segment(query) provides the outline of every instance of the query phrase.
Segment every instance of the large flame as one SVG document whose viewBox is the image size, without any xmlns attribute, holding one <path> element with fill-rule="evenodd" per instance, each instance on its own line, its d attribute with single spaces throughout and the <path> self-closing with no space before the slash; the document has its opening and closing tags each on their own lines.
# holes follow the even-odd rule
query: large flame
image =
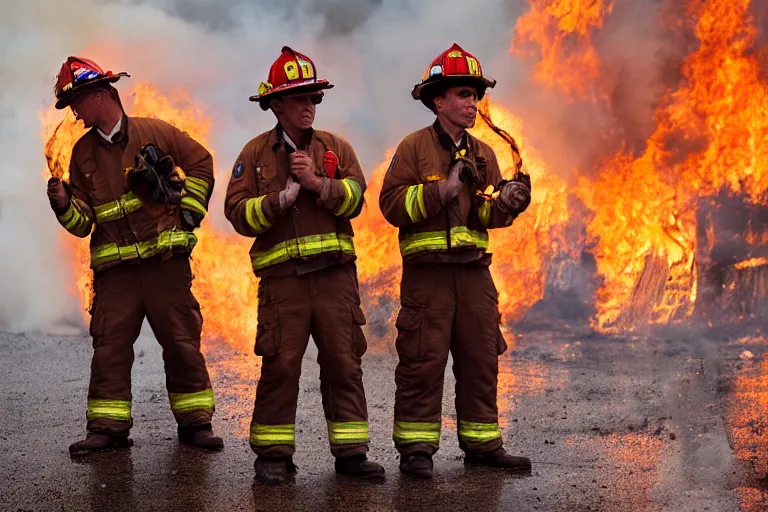
<svg viewBox="0 0 768 512">
<path fill-rule="evenodd" d="M 760 78 L 760 66 L 753 52 L 756 31 L 748 10 L 750 1 L 696 0 L 689 4 L 697 22 L 695 32 L 700 47 L 685 60 L 681 88 L 670 94 L 657 112 L 658 127 L 648 141 L 646 151 L 636 160 L 623 153 L 610 158 L 600 170 L 596 179 L 581 178 L 578 194 L 595 213 L 588 232 L 599 240 L 595 253 L 604 284 L 598 293 L 598 326 L 603 329 L 634 327 L 640 321 L 667 322 L 688 316 L 696 299 L 696 266 L 694 262 L 697 228 L 697 198 L 714 194 L 724 188 L 748 201 L 765 204 L 764 192 L 768 186 L 768 154 L 764 149 L 768 140 L 768 87 Z M 641 299 L 653 307 L 639 317 L 627 310 Z"/>
<path fill-rule="evenodd" d="M 533 180 L 533 203 L 512 228 L 491 231 L 492 270 L 497 282 L 504 323 L 520 320 L 588 251 L 595 256 L 600 285 L 596 293 L 594 326 L 603 331 L 618 331 L 652 323 L 667 323 L 689 318 L 701 294 L 697 287 L 706 257 L 718 243 L 718 234 L 712 224 L 700 227 L 701 199 L 721 194 L 742 199 L 746 204 L 767 205 L 768 169 L 768 86 L 761 80 L 754 21 L 749 13 L 750 0 L 689 0 L 687 12 L 700 45 L 686 58 L 680 85 L 664 94 L 655 113 L 656 128 L 639 157 L 627 152 L 605 155 L 598 170 L 580 169 L 576 184 L 567 184 L 527 142 L 522 121 L 498 103 L 489 107 L 495 122 L 520 141 L 525 165 Z M 613 9 L 615 0 L 530 0 L 531 10 L 518 21 L 513 48 L 518 53 L 534 44 L 542 53 L 532 79 L 565 92 L 569 97 L 594 101 L 602 72 L 594 36 Z M 206 337 L 222 337 L 238 347 L 249 347 L 255 331 L 256 283 L 248 266 L 247 239 L 215 231 L 209 219 L 199 231 L 200 240 L 193 261 L 196 277 L 194 288 L 204 310 Z M 401 266 L 396 230 L 387 224 L 378 208 L 378 197 L 392 149 L 370 177 L 364 211 L 354 222 L 363 305 L 369 320 L 368 332 L 378 337 L 392 337 L 392 317 L 397 307 Z M 139 83 L 127 97 L 126 107 L 131 115 L 150 115 L 165 119 L 206 144 L 211 124 L 203 107 L 184 94 L 161 95 L 147 83 Z M 43 116 L 51 142 L 46 149 L 52 173 L 66 178 L 69 151 L 83 129 L 68 115 L 53 135 L 56 124 L 50 113 Z M 506 178 L 515 170 L 508 145 L 479 120 L 473 133 L 493 147 Z M 766 254 L 748 254 L 732 264 L 730 284 L 766 265 Z M 64 242 L 78 261 L 75 275 L 86 276 L 87 245 L 68 236 Z M 766 244 L 768 232 L 762 225 L 750 224 L 740 235 L 752 248 Z M 78 285 L 87 308 L 89 278 L 82 277 Z M 226 184 L 218 181 L 216 194 L 221 194 Z"/>
<path fill-rule="evenodd" d="M 519 19 L 515 28 L 515 37 L 511 48 L 514 53 L 525 54 L 527 49 L 532 46 L 537 47 L 541 57 L 534 70 L 533 79 L 550 87 L 555 86 L 561 89 L 570 97 L 585 99 L 593 94 L 593 87 L 600 75 L 600 59 L 591 39 L 593 31 L 603 26 L 604 17 L 612 11 L 615 0 L 530 0 L 530 11 Z"/>
</svg>

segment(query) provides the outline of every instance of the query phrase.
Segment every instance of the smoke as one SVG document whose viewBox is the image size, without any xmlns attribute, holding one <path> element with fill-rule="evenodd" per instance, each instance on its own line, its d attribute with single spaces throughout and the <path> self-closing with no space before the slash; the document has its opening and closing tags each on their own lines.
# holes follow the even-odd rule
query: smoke
<svg viewBox="0 0 768 512">
<path fill-rule="evenodd" d="M 524 118 L 526 136 L 555 172 L 566 178 L 597 172 L 602 159 L 620 150 L 639 156 L 657 125 L 653 115 L 660 97 L 679 83 L 682 62 L 691 49 L 689 30 L 669 27 L 683 20 L 685 3 L 671 0 L 616 0 L 610 13 L 605 15 L 602 28 L 591 28 L 587 36 L 572 34 L 565 38 L 560 58 L 564 69 L 569 57 L 591 44 L 599 60 L 599 79 L 586 83 L 585 98 L 567 94 L 557 88 L 532 83 L 533 66 L 539 58 L 527 60 L 522 76 L 513 79 L 512 94 L 504 98 L 516 114 Z M 516 39 L 516 48 L 529 49 Z M 554 24 L 547 29 L 554 33 Z"/>
<path fill-rule="evenodd" d="M 217 183 L 208 220 L 223 230 L 231 229 L 223 216 L 223 198 L 232 165 L 246 141 L 273 126 L 274 117 L 248 102 L 284 44 L 313 57 L 320 75 L 335 84 L 318 109 L 316 127 L 340 133 L 351 142 L 368 174 L 403 136 L 432 122 L 432 114 L 409 95 L 429 61 L 456 41 L 475 55 L 499 85 L 488 95 L 524 120 L 526 143 L 536 148 L 553 172 L 568 178 L 575 169 L 595 169 L 600 158 L 622 147 L 639 154 L 654 127 L 653 112 L 659 97 L 670 85 L 688 48 L 682 43 L 670 51 L 669 36 L 658 23 L 663 8 L 681 3 L 668 0 L 618 0 L 604 27 L 594 33 L 593 42 L 603 63 L 595 98 L 581 101 L 532 81 L 534 59 L 524 59 L 508 53 L 517 18 L 528 9 L 528 0 L 433 0 L 417 2 L 402 0 L 73 0 L 66 2 L 0 0 L 0 155 L 0 273 L 0 330 L 60 329 L 62 322 L 79 323 L 78 302 L 69 292 L 72 277 L 58 255 L 62 230 L 49 209 L 45 194 L 43 144 L 39 114 L 51 108 L 53 77 L 66 57 L 73 54 L 90 57 L 107 69 L 132 73 L 128 82 L 149 81 L 166 94 L 183 87 L 214 122 L 208 142 L 216 157 Z M 131 87 L 122 80 L 116 87 L 124 92 Z"/>
<path fill-rule="evenodd" d="M 403 0 L 193 0 L 75 0 L 64 2 L 0 0 L 0 160 L 0 273 L 0 329 L 14 331 L 38 330 L 59 331 L 68 324 L 80 325 L 79 300 L 71 293 L 73 277 L 61 256 L 60 242 L 64 234 L 49 208 L 45 194 L 45 165 L 40 114 L 51 108 L 53 78 L 67 55 L 83 55 L 114 71 L 129 71 L 133 77 L 116 85 L 125 94 L 132 82 L 148 80 L 166 94 L 179 87 L 188 91 L 196 102 L 205 105 L 213 124 L 209 143 L 216 155 L 217 182 L 208 222 L 229 230 L 223 215 L 223 198 L 230 170 L 240 150 L 250 138 L 274 126 L 274 117 L 248 102 L 284 44 L 313 57 L 321 75 L 336 84 L 318 110 L 316 126 L 345 135 L 354 146 L 363 165 L 369 171 L 383 160 L 387 149 L 408 133 L 431 122 L 431 114 L 409 96 L 430 59 L 457 41 L 484 61 L 514 63 L 506 58 L 512 26 L 522 7 L 503 0 L 479 0 L 470 6 L 462 0 L 411 2 Z"/>
</svg>

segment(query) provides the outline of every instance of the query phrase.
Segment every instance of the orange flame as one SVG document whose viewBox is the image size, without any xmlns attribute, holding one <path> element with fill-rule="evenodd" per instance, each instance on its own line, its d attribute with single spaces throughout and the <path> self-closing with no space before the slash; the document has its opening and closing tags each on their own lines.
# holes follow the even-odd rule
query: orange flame
<svg viewBox="0 0 768 512">
<path fill-rule="evenodd" d="M 602 27 L 605 16 L 609 15 L 613 8 L 615 0 L 530 0 L 531 10 L 518 20 L 515 29 L 515 36 L 510 51 L 519 54 L 525 54 L 525 48 L 531 45 L 537 46 L 542 57 L 535 67 L 533 79 L 550 87 L 558 87 L 570 97 L 587 98 L 600 75 L 600 59 L 591 39 L 593 31 Z"/>
<path fill-rule="evenodd" d="M 581 178 L 577 194 L 596 213 L 588 232 L 599 241 L 595 253 L 604 284 L 598 293 L 598 327 L 605 330 L 631 328 L 642 322 L 667 322 L 689 316 L 696 298 L 696 202 L 698 197 L 712 195 L 723 187 L 757 204 L 768 185 L 768 155 L 763 149 L 768 139 L 768 86 L 759 79 L 759 64 L 751 50 L 754 46 L 756 31 L 748 12 L 749 0 L 732 1 L 711 0 L 706 2 L 694 1 L 689 5 L 695 13 L 697 37 L 701 46 L 685 60 L 683 85 L 657 110 L 658 128 L 649 139 L 644 154 L 636 159 L 621 153 L 608 160 L 600 170 L 597 179 Z M 639 316 L 628 311 L 641 300 L 652 303 L 652 309 Z"/>
</svg>

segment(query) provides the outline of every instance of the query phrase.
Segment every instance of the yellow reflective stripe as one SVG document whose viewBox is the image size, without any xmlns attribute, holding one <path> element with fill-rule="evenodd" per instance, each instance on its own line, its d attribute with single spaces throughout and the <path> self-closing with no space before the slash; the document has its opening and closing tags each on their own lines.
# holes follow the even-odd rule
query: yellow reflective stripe
<svg viewBox="0 0 768 512">
<path fill-rule="evenodd" d="M 277 244 L 268 250 L 252 254 L 252 264 L 254 271 L 293 259 L 299 259 L 329 252 L 342 252 L 354 255 L 355 251 L 352 236 L 334 233 L 312 235 L 288 240 Z"/>
<path fill-rule="evenodd" d="M 92 221 L 89 215 L 82 212 L 88 208 L 79 199 L 72 199 L 69 208 L 61 215 L 56 218 L 64 228 L 71 233 L 81 236 L 85 236 L 89 234 L 92 227 Z"/>
<path fill-rule="evenodd" d="M 153 239 L 126 246 L 119 246 L 115 243 L 106 244 L 92 249 L 91 254 L 91 267 L 95 268 L 101 265 L 118 260 L 122 261 L 127 260 L 148 258 L 162 253 L 173 248 L 184 248 L 190 253 L 198 241 L 194 234 L 181 231 L 176 231 L 172 229 L 161 233 Z"/>
<path fill-rule="evenodd" d="M 421 222 L 427 218 L 426 208 L 424 200 L 424 187 L 423 183 L 418 185 L 410 186 L 407 190 L 405 199 L 407 212 L 410 218 L 413 223 Z"/>
<path fill-rule="evenodd" d="M 406 256 L 418 252 L 440 250 L 448 250 L 448 242 L 445 231 L 438 232 L 426 232 L 413 234 L 406 237 L 400 241 L 401 255 Z M 464 226 L 460 226 L 450 229 L 450 244 L 451 248 L 457 248 L 474 247 L 484 250 L 488 249 L 488 234 L 471 230 Z"/>
<path fill-rule="evenodd" d="M 250 227 L 260 234 L 269 229 L 272 225 L 272 223 L 268 222 L 263 210 L 263 203 L 267 196 L 265 195 L 255 198 L 251 198 L 246 201 L 245 208 L 245 213 L 246 221 Z"/>
<path fill-rule="evenodd" d="M 94 212 L 96 216 L 96 222 L 99 224 L 112 221 L 117 220 L 141 208 L 142 206 L 141 200 L 130 192 L 121 196 L 118 200 L 100 205 L 94 207 Z"/>
<path fill-rule="evenodd" d="M 393 435 L 393 439 L 396 445 L 416 443 L 428 443 L 438 445 L 440 440 L 441 422 L 409 422 L 396 420 L 394 424 Z"/>
<path fill-rule="evenodd" d="M 335 215 L 342 217 L 348 217 L 353 213 L 359 204 L 362 198 L 362 190 L 359 184 L 354 179 L 343 179 L 341 182 L 345 189 L 345 198 L 341 205 L 337 210 Z"/>
<path fill-rule="evenodd" d="M 75 219 L 77 214 L 79 213 L 72 202 L 70 201 L 68 209 L 62 214 L 56 217 L 62 225 L 62 226 L 69 229 Z"/>
<path fill-rule="evenodd" d="M 501 437 L 501 431 L 498 423 L 477 423 L 461 420 L 460 419 L 458 426 L 458 431 L 460 439 L 467 442 L 472 442 L 479 443 L 491 441 Z"/>
<path fill-rule="evenodd" d="M 484 201 L 481 205 L 478 210 L 478 217 L 481 223 L 484 227 L 488 227 L 490 223 L 491 216 L 492 210 L 492 201 Z"/>
<path fill-rule="evenodd" d="M 205 203 L 208 197 L 209 185 L 206 181 L 200 178 L 191 177 L 187 176 L 184 181 L 184 187 L 188 193 L 198 199 L 201 203 Z"/>
<path fill-rule="evenodd" d="M 213 391 L 210 387 L 202 391 L 190 393 L 169 393 L 171 408 L 174 413 L 182 413 L 200 410 L 207 411 L 213 413 L 215 406 L 215 401 Z"/>
<path fill-rule="evenodd" d="M 295 445 L 295 424 L 273 425 L 252 424 L 250 430 L 250 444 L 257 446 L 282 445 Z"/>
<path fill-rule="evenodd" d="M 186 196 L 181 199 L 180 207 L 184 209 L 205 216 L 207 212 L 207 210 L 204 205 L 193 196 Z"/>
<path fill-rule="evenodd" d="M 106 399 L 96 399 L 88 398 L 87 419 L 92 420 L 102 418 L 111 419 L 121 421 L 131 421 L 131 402 L 129 401 Z"/>
<path fill-rule="evenodd" d="M 337 422 L 327 421 L 328 427 L 329 439 L 331 444 L 344 444 L 369 443 L 369 429 L 368 422 Z"/>
</svg>

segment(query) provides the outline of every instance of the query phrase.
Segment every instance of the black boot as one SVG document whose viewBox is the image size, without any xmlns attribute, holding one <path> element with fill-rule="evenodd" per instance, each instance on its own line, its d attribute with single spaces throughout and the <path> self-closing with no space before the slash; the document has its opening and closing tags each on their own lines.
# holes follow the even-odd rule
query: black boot
<svg viewBox="0 0 768 512">
<path fill-rule="evenodd" d="M 223 438 L 213 435 L 211 423 L 193 426 L 178 426 L 178 436 L 181 443 L 191 446 L 207 450 L 216 451 L 222 450 L 224 446 Z"/>
<path fill-rule="evenodd" d="M 103 433 L 88 432 L 85 439 L 74 443 L 69 446 L 69 452 L 72 457 L 80 457 L 89 455 L 98 452 L 116 449 L 125 449 L 129 448 L 133 445 L 133 441 L 129 438 L 127 433 L 120 435 L 115 435 Z"/>
<path fill-rule="evenodd" d="M 466 465 L 476 465 L 488 467 L 526 471 L 530 471 L 532 466 L 529 458 L 520 456 L 513 456 L 508 454 L 502 446 L 494 451 L 486 453 L 466 453 L 464 461 Z"/>
<path fill-rule="evenodd" d="M 281 484 L 287 482 L 291 476 L 295 474 L 297 468 L 293 463 L 291 457 L 285 458 L 268 458 L 259 456 L 254 462 L 254 468 L 255 474 L 254 479 L 255 483 L 264 484 Z"/>
<path fill-rule="evenodd" d="M 431 479 L 433 476 L 433 463 L 431 455 L 423 453 L 416 453 L 409 455 L 401 455 L 400 470 L 405 473 L 409 474 L 418 478 L 427 479 Z"/>
<path fill-rule="evenodd" d="M 383 467 L 378 463 L 368 460 L 365 454 L 346 457 L 338 457 L 335 461 L 335 473 L 356 478 L 372 480 L 383 480 L 385 472 Z"/>
</svg>

